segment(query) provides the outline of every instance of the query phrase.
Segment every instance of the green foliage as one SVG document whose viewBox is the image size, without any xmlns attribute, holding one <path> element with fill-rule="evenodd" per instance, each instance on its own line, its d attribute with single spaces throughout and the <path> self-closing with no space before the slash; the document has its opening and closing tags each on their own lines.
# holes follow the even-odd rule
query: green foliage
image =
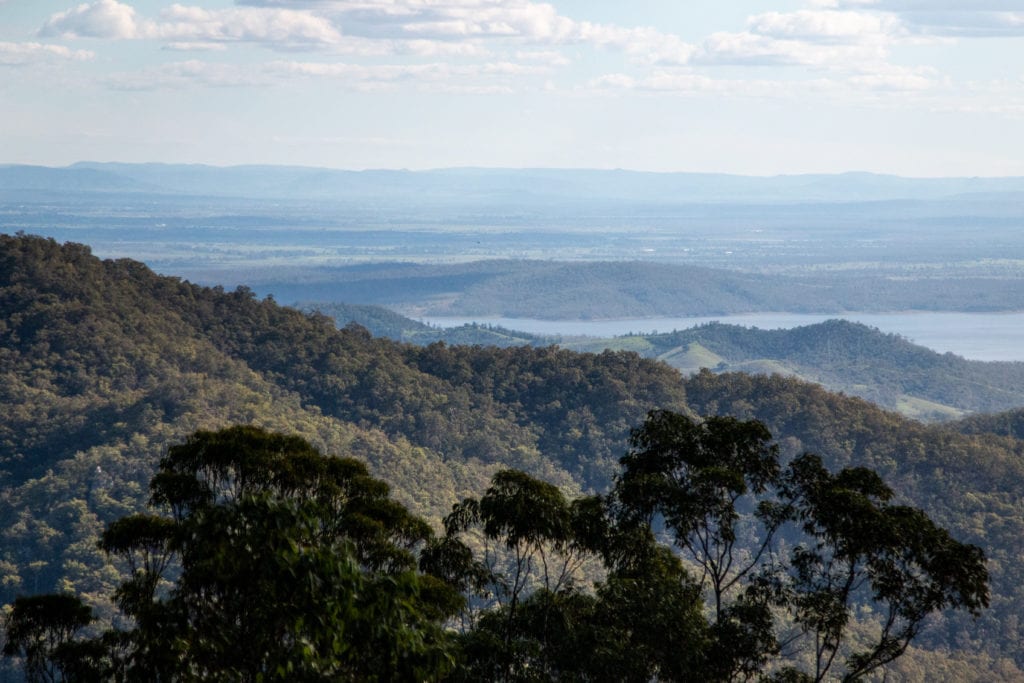
<svg viewBox="0 0 1024 683">
<path fill-rule="evenodd" d="M 918 509 L 888 504 L 893 493 L 874 472 L 863 468 L 847 468 L 834 476 L 825 469 L 817 456 L 806 454 L 792 461 L 782 484 L 782 495 L 792 503 L 793 517 L 812 541 L 792 551 L 793 572 L 782 589 L 794 606 L 794 622 L 814 636 L 817 681 L 827 674 L 849 625 L 850 607 L 860 590 L 869 590 L 880 617 L 881 631 L 876 643 L 848 655 L 844 680 L 854 680 L 902 655 L 929 615 L 947 608 L 963 608 L 976 618 L 989 603 L 987 567 L 980 547 L 959 543 Z"/>
<path fill-rule="evenodd" d="M 984 652 L 994 661 L 1007 656 L 1021 658 L 1022 634 L 1017 616 L 1023 598 L 1024 574 L 1017 559 L 1024 550 L 1024 486 L 1024 463 L 1021 444 L 1003 437 L 983 435 L 963 436 L 943 427 L 922 425 L 879 409 L 864 401 L 829 393 L 818 387 L 783 377 L 760 377 L 734 373 L 720 375 L 704 372 L 686 381 L 687 395 L 694 410 L 762 421 L 778 438 L 783 459 L 795 458 L 808 451 L 818 454 L 831 471 L 865 466 L 878 473 L 892 490 L 896 504 L 912 503 L 958 538 L 985 549 L 990 577 L 990 608 L 975 620 L 965 611 L 945 611 L 930 618 L 915 640 L 919 647 L 937 648 L 952 645 L 971 651 Z M 996 679 L 1005 674 L 993 671 L 984 676 Z"/>
<path fill-rule="evenodd" d="M 101 620 L 112 619 L 116 606 L 105 601 L 118 583 L 118 567 L 95 546 L 105 525 L 145 508 L 148 483 L 163 452 L 198 430 L 216 430 L 233 423 L 253 424 L 300 435 L 321 449 L 352 454 L 394 485 L 396 498 L 417 512 L 439 520 L 453 500 L 480 491 L 502 463 L 568 486 L 599 487 L 606 485 L 632 425 L 655 404 L 682 408 L 685 402 L 676 374 L 658 364 L 623 355 L 580 356 L 551 349 L 526 350 L 508 358 L 492 349 L 439 347 L 423 350 L 372 338 L 362 329 L 336 330 L 330 320 L 258 300 L 244 288 L 231 293 L 158 276 L 132 261 L 99 261 L 83 246 L 24 236 L 0 236 L 0 478 L 8 493 L 0 502 L 0 601 L 10 603 L 17 594 L 67 590 L 90 597 Z M 466 378 L 479 371 L 481 382 L 472 385 Z"/>
<path fill-rule="evenodd" d="M 617 483 L 616 494 L 623 508 L 621 513 L 633 522 L 638 515 L 650 525 L 656 512 L 675 535 L 676 543 L 686 550 L 701 570 L 701 582 L 710 582 L 717 623 L 724 620 L 723 596 L 753 570 L 770 544 L 778 525 L 783 521 L 774 504 L 760 498 L 779 476 L 778 448 L 770 444 L 771 436 L 761 423 L 740 421 L 726 417 L 711 417 L 699 424 L 682 415 L 666 411 L 654 411 L 632 435 L 630 452 L 622 459 L 623 472 Z M 761 527 L 753 548 L 740 540 L 740 507 L 744 502 L 758 513 L 754 517 Z M 749 559 L 740 559 L 739 548 L 750 553 Z"/>
<path fill-rule="evenodd" d="M 499 472 L 483 497 L 458 503 L 446 521 L 445 553 L 462 558 L 455 584 L 482 588 L 478 595 L 495 601 L 478 603 L 463 622 L 461 677 L 470 680 L 695 680 L 723 681 L 744 680 L 857 680 L 900 657 L 931 614 L 958 607 L 977 617 L 988 604 L 988 575 L 982 550 L 956 541 L 918 509 L 889 504 L 892 493 L 872 470 L 848 467 L 833 476 L 815 455 L 804 454 L 782 469 L 769 432 L 758 422 L 714 417 L 701 422 L 667 411 L 653 411 L 632 434 L 632 450 L 622 459 L 623 470 L 610 496 L 568 503 L 558 490 L 517 471 Z M 867 638 L 852 639 L 850 626 L 856 611 L 868 607 L 878 615 L 878 632 Z M 572 573 L 574 557 L 599 558 L 605 578 L 588 586 Z M 506 558 L 486 546 L 484 556 L 474 562 L 459 538 L 474 528 Z M 666 535 L 700 576 L 693 580 L 677 554 L 655 540 Z"/>
<path fill-rule="evenodd" d="M 556 484 L 567 493 L 607 490 L 631 431 L 651 408 L 761 419 L 778 438 L 783 462 L 807 450 L 818 453 L 831 471 L 862 465 L 878 471 L 895 491 L 895 501 L 919 506 L 953 534 L 985 548 L 992 576 L 992 606 L 975 622 L 949 612 L 933 616 L 915 644 L 897 663 L 907 671 L 962 671 L 960 660 L 970 660 L 982 678 L 1012 680 L 1024 658 L 1021 607 L 1024 603 L 1024 565 L 1018 562 L 1024 537 L 1023 445 L 1013 437 L 929 428 L 812 386 L 776 377 L 699 376 L 683 382 L 677 372 L 631 353 L 576 354 L 553 348 L 496 349 L 437 346 L 418 348 L 373 338 L 359 328 L 337 331 L 329 319 L 282 308 L 243 289 L 231 293 L 157 276 L 137 262 L 96 260 L 85 247 L 36 238 L 0 236 L 0 461 L 0 600 L 10 605 L 18 595 L 70 591 L 91 604 L 100 625 L 119 618 L 114 596 L 125 570 L 163 561 L 158 530 L 148 531 L 151 548 L 109 556 L 96 546 L 111 522 L 145 511 L 150 481 L 164 452 L 196 432 L 240 422 L 298 435 L 323 452 L 345 453 L 364 461 L 372 474 L 391 483 L 394 498 L 420 515 L 438 521 L 456 500 L 484 491 L 493 473 L 509 466 Z M 591 548 L 602 535 L 601 514 L 572 514 L 576 525 L 589 529 Z M 472 532 L 465 537 L 471 559 L 484 545 Z M 859 614 L 853 631 L 870 630 L 871 615 Z M 449 556 L 452 575 L 466 556 Z M 594 513 L 595 505 L 570 503 Z"/>
<path fill-rule="evenodd" d="M 909 410 L 913 406 L 920 407 L 910 416 L 931 419 L 944 419 L 969 411 L 987 412 L 1007 409 L 1024 403 L 1024 363 L 970 361 L 949 353 L 941 354 L 913 343 L 897 335 L 884 333 L 861 324 L 840 320 L 831 320 L 823 323 L 790 329 L 766 330 L 714 323 L 682 331 L 645 336 L 652 349 L 644 355 L 657 356 L 688 373 L 695 373 L 702 367 L 714 367 L 757 374 L 780 372 L 820 383 L 831 390 L 861 396 L 889 409 Z M 716 355 L 721 362 L 693 364 L 687 351 L 695 346 Z"/>
<path fill-rule="evenodd" d="M 449 580 L 476 593 L 460 623 L 461 658 L 453 679 L 472 681 L 621 680 L 688 679 L 702 662 L 704 621 L 700 613 L 699 591 L 675 556 L 656 545 L 650 530 L 622 532 L 610 526 L 602 498 L 585 498 L 569 502 L 557 488 L 515 470 L 498 471 L 483 498 L 466 500 L 455 506 L 446 520 L 446 534 L 424 558 L 430 567 L 442 556 L 464 558 Z M 461 538 L 468 533 L 479 533 L 484 540 L 482 557 L 476 560 Z M 580 571 L 589 564 L 603 563 L 604 582 L 593 583 L 594 571 Z"/>
<path fill-rule="evenodd" d="M 450 328 L 433 327 L 406 317 L 380 306 L 337 303 L 303 304 L 303 310 L 316 311 L 333 318 L 340 328 L 353 324 L 366 328 L 374 337 L 385 337 L 400 341 L 424 345 L 440 342 L 448 344 L 470 346 L 490 346 L 503 347 L 525 345 L 549 345 L 555 340 L 506 329 L 499 326 L 472 323 Z"/>
<path fill-rule="evenodd" d="M 73 622 L 51 609 L 36 620 L 27 616 L 27 607 L 17 602 L 7 634 L 12 652 L 24 650 L 28 661 L 56 661 L 62 653 L 82 676 L 125 677 L 131 680 L 434 680 L 451 667 L 453 654 L 441 623 L 461 607 L 460 596 L 438 580 L 418 574 L 413 549 L 431 539 L 430 526 L 388 498 L 388 486 L 370 476 L 362 462 L 323 456 L 302 439 L 248 427 L 235 427 L 215 432 L 201 432 L 169 450 L 151 484 L 153 504 L 171 513 L 169 517 L 135 514 L 111 524 L 103 535 L 102 548 L 125 558 L 131 573 L 115 594 L 117 603 L 134 627 L 77 643 L 77 649 L 61 652 L 52 640 L 69 641 L 81 619 Z"/>
<path fill-rule="evenodd" d="M 1006 410 L 1024 403 L 1024 363 L 971 361 L 950 353 L 940 354 L 904 338 L 841 319 L 790 329 L 766 330 L 714 323 L 680 331 L 625 336 L 606 339 L 554 337 L 546 339 L 509 331 L 476 326 L 448 329 L 425 328 L 422 324 L 378 307 L 322 306 L 321 311 L 347 313 L 348 319 L 369 326 L 374 334 L 424 345 L 438 341 L 458 344 L 504 346 L 524 344 L 539 345 L 557 343 L 564 348 L 578 351 L 629 350 L 667 363 L 690 375 L 704 368 L 760 374 L 780 373 L 819 383 L 830 390 L 858 396 L 917 419 L 946 420 L 962 416 L 965 412 Z M 382 326 L 376 322 L 386 316 L 390 325 Z"/>
<path fill-rule="evenodd" d="M 69 667 L 66 660 L 73 647 L 73 639 L 79 631 L 88 625 L 93 619 L 92 610 L 76 596 L 64 594 L 54 594 L 18 598 L 5 619 L 5 640 L 2 652 L 5 657 L 19 657 L 23 659 L 25 677 L 29 682 L 42 681 L 51 682 L 66 679 Z"/>
<path fill-rule="evenodd" d="M 829 677 L 834 664 L 841 662 L 843 680 L 855 680 L 900 656 L 931 614 L 948 608 L 963 608 L 976 617 L 988 603 L 988 573 L 981 548 L 957 542 L 918 509 L 888 504 L 892 493 L 877 474 L 865 468 L 846 468 L 833 476 L 815 455 L 803 453 L 782 470 L 768 431 L 758 422 L 719 417 L 696 423 L 684 416 L 657 410 L 633 433 L 631 450 L 622 460 L 624 470 L 616 485 L 617 517 L 625 524 L 652 523 L 658 515 L 682 552 L 701 570 L 701 582 L 711 597 L 714 663 L 721 681 L 758 675 L 783 646 L 773 630 L 772 608 L 784 610 L 804 637 L 788 636 L 786 646 L 793 649 L 802 639 L 813 644 L 813 670 L 802 672 L 816 682 Z M 875 642 L 858 649 L 845 645 L 855 604 L 868 602 L 880 616 L 881 630 Z M 787 553 L 777 551 L 774 541 L 781 533 L 791 550 Z M 744 531 L 752 537 L 738 543 Z"/>
</svg>

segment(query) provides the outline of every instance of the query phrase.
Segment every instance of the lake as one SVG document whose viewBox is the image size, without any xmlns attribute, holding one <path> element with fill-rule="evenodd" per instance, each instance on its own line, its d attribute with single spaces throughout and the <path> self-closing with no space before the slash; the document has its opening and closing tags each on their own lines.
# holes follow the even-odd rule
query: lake
<svg viewBox="0 0 1024 683">
<path fill-rule="evenodd" d="M 708 317 L 652 318 L 590 321 L 572 320 L 561 321 L 512 318 L 464 318 L 442 317 L 424 318 L 422 322 L 443 327 L 452 327 L 474 322 L 495 325 L 532 334 L 607 337 L 638 333 L 664 332 L 685 329 L 713 321 L 763 329 L 791 328 L 839 318 L 860 322 L 888 333 L 897 333 L 915 343 L 940 352 L 951 352 L 969 359 L 992 361 L 1024 361 L 1024 313 L 903 312 L 899 313 L 853 313 L 826 315 L 782 313 L 759 313 Z"/>
</svg>

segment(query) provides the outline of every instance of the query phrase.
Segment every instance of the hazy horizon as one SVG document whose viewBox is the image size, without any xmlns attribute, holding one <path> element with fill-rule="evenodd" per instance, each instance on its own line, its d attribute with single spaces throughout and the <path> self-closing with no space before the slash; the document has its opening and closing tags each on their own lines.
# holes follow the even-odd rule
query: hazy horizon
<svg viewBox="0 0 1024 683">
<path fill-rule="evenodd" d="M 801 171 L 774 173 L 748 173 L 724 171 L 686 170 L 653 170 L 642 168 L 583 166 L 492 166 L 480 165 L 424 167 L 420 168 L 400 167 L 354 167 L 261 162 L 243 163 L 212 163 L 183 161 L 179 162 L 158 160 L 140 161 L 81 159 L 62 164 L 23 163 L 0 160 L 0 167 L 26 166 L 53 169 L 67 169 L 84 166 L 97 165 L 206 167 L 216 169 L 261 168 L 280 168 L 335 171 L 342 172 L 396 172 L 423 173 L 445 171 L 486 171 L 599 172 L 620 172 L 656 175 L 732 176 L 740 178 L 764 179 L 809 176 L 871 176 L 888 177 L 912 180 L 957 180 L 973 178 L 1000 179 L 1024 178 L 1024 171 L 1017 175 L 909 175 L 852 168 L 843 170 L 825 172 Z"/>
</svg>

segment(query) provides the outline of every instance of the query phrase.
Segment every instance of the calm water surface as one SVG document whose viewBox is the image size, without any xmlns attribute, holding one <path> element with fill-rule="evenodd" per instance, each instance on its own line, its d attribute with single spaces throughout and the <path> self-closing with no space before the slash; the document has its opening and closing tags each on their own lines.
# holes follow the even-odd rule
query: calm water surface
<svg viewBox="0 0 1024 683">
<path fill-rule="evenodd" d="M 820 315 L 781 313 L 763 313 L 710 317 L 654 318 L 596 321 L 560 321 L 508 318 L 424 318 L 423 322 L 443 327 L 451 327 L 473 322 L 496 325 L 533 334 L 606 337 L 637 333 L 665 332 L 686 329 L 713 321 L 763 329 L 793 328 L 837 318 L 860 322 L 888 333 L 896 333 L 918 344 L 940 352 L 951 352 L 969 359 L 982 360 L 1024 361 L 1024 313 L 951 313 L 911 312 L 907 313 L 850 313 L 839 315 Z"/>
</svg>

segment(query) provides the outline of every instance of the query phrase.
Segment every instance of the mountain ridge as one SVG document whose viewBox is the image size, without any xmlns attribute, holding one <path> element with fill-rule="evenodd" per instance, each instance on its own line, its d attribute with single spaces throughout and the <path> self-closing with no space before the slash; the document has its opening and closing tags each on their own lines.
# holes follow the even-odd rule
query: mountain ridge
<svg viewBox="0 0 1024 683">
<path fill-rule="evenodd" d="M 82 161 L 63 167 L 0 165 L 0 189 L 60 189 L 60 184 L 77 183 L 83 189 L 100 190 L 102 177 L 122 191 L 152 191 L 164 193 L 268 198 L 383 197 L 397 191 L 431 201 L 474 201 L 533 197 L 532 202 L 593 200 L 643 204 L 712 201 L 813 201 L 828 202 L 949 199 L 966 200 L 972 195 L 1020 193 L 1024 190 L 1024 177 L 914 178 L 865 172 L 756 176 L 721 173 L 635 171 L 619 169 L 478 168 L 448 168 L 421 170 L 389 169 L 352 170 L 301 166 L 260 165 L 214 166 L 199 164 L 135 163 Z M 89 173 L 107 176 L 93 176 L 91 184 L 83 181 Z"/>
<path fill-rule="evenodd" d="M 327 452 L 359 456 L 394 487 L 397 498 L 435 519 L 466 493 L 479 494 L 495 469 L 511 465 L 572 491 L 603 489 L 625 450 L 628 433 L 652 407 L 765 420 L 787 458 L 804 449 L 818 452 L 830 466 L 861 465 L 877 469 L 896 490 L 898 499 L 922 507 L 963 541 L 980 544 L 991 559 L 993 606 L 977 623 L 954 615 L 936 617 L 900 671 L 952 672 L 956 657 L 967 657 L 975 674 L 989 680 L 1015 680 L 1024 651 L 1024 442 L 1006 436 L 970 434 L 910 421 L 858 399 L 832 394 L 816 386 L 780 377 L 701 373 L 687 380 L 666 365 L 626 352 L 582 354 L 551 347 L 501 349 L 433 344 L 422 348 L 375 338 L 358 327 L 337 330 L 328 318 L 285 308 L 244 288 L 230 292 L 157 275 L 136 261 L 99 261 L 85 246 L 38 238 L 0 236 L 0 403 L 0 468 L 5 491 L 0 500 L 0 597 L 59 590 L 82 594 L 108 618 L 114 613 L 108 600 L 122 570 L 100 552 L 95 539 L 106 522 L 144 507 L 149 476 L 168 445 L 196 430 L 240 422 L 303 435 Z"/>
</svg>

